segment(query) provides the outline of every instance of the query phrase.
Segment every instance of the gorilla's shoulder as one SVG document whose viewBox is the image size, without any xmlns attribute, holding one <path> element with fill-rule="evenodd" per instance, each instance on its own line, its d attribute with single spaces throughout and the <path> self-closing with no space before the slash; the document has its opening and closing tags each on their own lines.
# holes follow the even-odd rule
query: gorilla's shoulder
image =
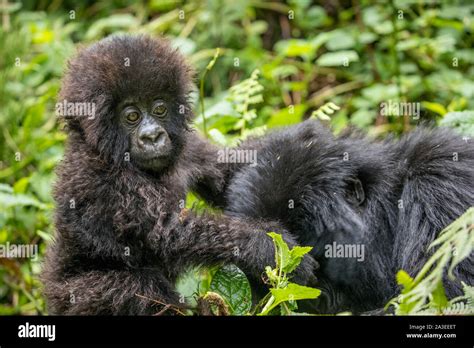
<svg viewBox="0 0 474 348">
<path fill-rule="evenodd" d="M 395 152 L 400 165 L 412 174 L 421 174 L 425 175 L 438 174 L 442 176 L 453 174 L 457 171 L 466 171 L 472 173 L 474 166 L 474 142 L 470 139 L 449 129 L 445 128 L 418 127 L 418 128 L 404 136 L 397 142 L 394 145 Z"/>
</svg>

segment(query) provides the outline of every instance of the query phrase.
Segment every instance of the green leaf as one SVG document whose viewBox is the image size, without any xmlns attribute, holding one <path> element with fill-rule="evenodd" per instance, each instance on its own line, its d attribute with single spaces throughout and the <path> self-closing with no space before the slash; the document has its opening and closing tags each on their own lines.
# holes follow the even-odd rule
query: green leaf
<svg viewBox="0 0 474 348">
<path fill-rule="evenodd" d="M 388 100 L 392 99 L 396 99 L 398 94 L 398 89 L 397 85 L 393 84 L 387 84 L 377 83 L 365 88 L 364 88 L 362 92 L 362 96 L 366 99 L 372 104 L 379 104 Z M 369 104 L 368 107 L 373 106 Z"/>
<path fill-rule="evenodd" d="M 271 74 L 272 78 L 277 79 L 284 79 L 288 77 L 297 75 L 299 72 L 298 68 L 296 66 L 287 64 L 283 64 L 281 65 L 276 67 L 271 70 Z"/>
<path fill-rule="evenodd" d="M 361 32 L 358 38 L 361 44 L 365 44 L 363 45 L 369 44 L 373 42 L 377 39 L 377 35 L 371 32 L 363 32 L 362 34 Z"/>
<path fill-rule="evenodd" d="M 52 242 L 54 239 L 53 235 L 50 234 L 40 230 L 37 230 L 36 233 L 39 236 L 44 240 L 48 242 Z"/>
<path fill-rule="evenodd" d="M 272 267 L 268 266 L 266 266 L 265 269 L 266 274 L 271 284 L 276 283 L 277 283 L 279 278 L 278 269 L 273 269 Z"/>
<path fill-rule="evenodd" d="M 451 112 L 447 113 L 441 121 L 439 126 L 446 126 L 457 130 L 462 134 L 474 136 L 474 111 L 468 110 L 470 111 L 455 112 Z"/>
<path fill-rule="evenodd" d="M 435 309 L 441 310 L 448 305 L 448 300 L 445 293 L 442 280 L 440 280 L 432 293 L 432 299 L 430 303 L 430 307 L 437 308 Z"/>
<path fill-rule="evenodd" d="M 288 57 L 300 57 L 304 59 L 309 60 L 314 56 L 315 52 L 314 45 L 310 42 L 305 40 L 297 39 L 288 39 L 290 40 L 285 40 L 277 42 L 275 46 L 275 50 L 281 55 Z"/>
<path fill-rule="evenodd" d="M 414 284 L 414 280 L 406 271 L 402 270 L 398 271 L 396 276 L 397 284 L 402 285 L 404 288 L 404 292 L 407 291 L 408 291 L 412 288 Z"/>
<path fill-rule="evenodd" d="M 188 270 L 179 276 L 175 286 L 177 291 L 181 295 L 185 298 L 187 303 L 192 307 L 197 306 L 195 295 L 203 295 L 208 292 L 210 288 L 210 284 L 212 277 L 213 269 L 209 269 L 202 267 L 197 267 Z"/>
<path fill-rule="evenodd" d="M 0 207 L 5 209 L 16 206 L 33 206 L 39 209 L 47 209 L 48 207 L 47 205 L 42 203 L 35 198 L 31 196 L 24 194 L 11 194 L 0 192 Z"/>
<path fill-rule="evenodd" d="M 346 66 L 352 62 L 358 61 L 359 59 L 357 52 L 352 50 L 345 51 L 340 51 L 322 54 L 317 60 L 317 64 L 320 66 Z"/>
<path fill-rule="evenodd" d="M 313 39 L 312 38 L 311 43 L 315 52 L 317 52 L 321 46 L 325 43 L 331 38 L 331 34 L 326 32 L 322 32 L 324 33 L 321 33 Z"/>
<path fill-rule="evenodd" d="M 320 296 L 321 290 L 299 285 L 294 283 L 289 283 L 287 287 L 283 288 L 269 289 L 274 299 L 273 303 L 260 315 L 264 315 L 268 313 L 273 309 L 283 302 L 300 300 L 305 299 L 315 299 Z"/>
<path fill-rule="evenodd" d="M 220 48 L 217 48 L 213 57 L 213 58 L 208 64 L 206 68 L 207 71 L 213 70 L 212 69 L 216 62 L 220 54 Z"/>
<path fill-rule="evenodd" d="M 453 256 L 448 271 L 448 275 L 453 279 L 455 278 L 453 272 L 455 267 L 463 260 L 468 257 L 472 252 L 474 245 L 474 234 L 472 228 L 468 228 L 474 224 L 474 209 L 470 208 L 467 212 L 463 214 L 460 218 L 463 223 L 458 225 L 456 229 L 456 238 L 452 242 L 453 250 L 452 252 Z"/>
<path fill-rule="evenodd" d="M 24 177 L 15 182 L 15 183 L 13 187 L 15 193 L 19 193 L 21 194 L 25 193 L 29 183 L 30 179 L 30 177 Z"/>
<path fill-rule="evenodd" d="M 462 282 L 464 295 L 467 301 L 470 306 L 474 306 L 474 287 L 472 286 L 467 285 L 466 283 Z"/>
<path fill-rule="evenodd" d="M 326 48 L 331 51 L 335 51 L 339 50 L 350 49 L 355 46 L 355 41 L 350 32 L 346 30 L 337 29 L 330 33 L 330 39 L 326 43 Z"/>
<path fill-rule="evenodd" d="M 340 110 L 340 107 L 339 107 L 335 104 L 331 102 L 328 102 L 316 110 L 312 112 L 311 116 L 309 117 L 328 121 L 332 119 L 327 115 L 331 115 L 338 110 Z"/>
<path fill-rule="evenodd" d="M 299 104 L 292 107 L 292 108 L 288 107 L 280 110 L 274 113 L 267 123 L 268 128 L 291 125 L 295 124 L 301 121 L 304 113 L 307 109 L 307 105 L 303 105 Z"/>
<path fill-rule="evenodd" d="M 351 115 L 349 120 L 351 124 L 363 129 L 371 125 L 376 117 L 376 112 L 371 110 L 362 108 L 358 110 Z"/>
<path fill-rule="evenodd" d="M 0 183 L 0 192 L 2 192 L 13 193 L 13 189 L 10 185 L 6 184 Z"/>
<path fill-rule="evenodd" d="M 51 174 L 45 174 L 41 175 L 38 173 L 34 173 L 30 178 L 29 182 L 31 190 L 37 198 L 44 202 L 52 202 L 51 194 L 51 190 L 53 177 Z"/>
<path fill-rule="evenodd" d="M 196 43 L 190 39 L 189 38 L 177 37 L 178 38 L 173 38 L 171 42 L 172 42 L 173 47 L 176 47 L 182 54 L 186 56 L 190 56 L 195 51 L 196 47 Z"/>
<path fill-rule="evenodd" d="M 175 0 L 149 0 L 148 5 L 149 9 L 156 12 L 162 12 L 169 11 L 177 7 L 180 3 Z"/>
<path fill-rule="evenodd" d="M 295 246 L 290 250 L 290 254 L 289 256 L 290 258 L 287 265 L 283 268 L 283 272 L 290 273 L 295 270 L 300 263 L 303 258 L 305 254 L 309 253 L 312 249 L 312 247 L 307 247 Z"/>
<path fill-rule="evenodd" d="M 268 233 L 267 233 L 273 240 L 275 247 L 275 256 L 276 268 L 279 269 L 281 268 L 282 270 L 286 268 L 289 264 L 290 260 L 290 251 L 288 246 L 280 234 L 272 232 Z"/>
<path fill-rule="evenodd" d="M 138 26 L 139 22 L 135 17 L 129 14 L 117 14 L 102 18 L 94 22 L 89 28 L 85 36 L 85 40 L 90 40 L 98 38 L 105 32 L 108 30 L 126 29 L 130 29 Z"/>
<path fill-rule="evenodd" d="M 215 128 L 213 128 L 208 131 L 208 135 L 212 140 L 220 145 L 225 146 L 227 145 L 227 140 L 226 138 L 219 129 Z"/>
<path fill-rule="evenodd" d="M 447 112 L 446 108 L 441 104 L 433 102 L 423 101 L 422 104 L 423 107 L 442 116 L 446 114 Z"/>
<path fill-rule="evenodd" d="M 225 265 L 216 272 L 211 282 L 210 289 L 223 297 L 229 306 L 233 315 L 244 315 L 248 313 L 252 304 L 252 298 L 250 285 L 244 273 L 235 265 Z"/>
<path fill-rule="evenodd" d="M 396 314 L 399 315 L 403 315 L 410 314 L 414 309 L 417 305 L 417 302 L 415 301 L 411 301 L 407 300 L 401 302 L 398 307 L 397 310 Z"/>
</svg>

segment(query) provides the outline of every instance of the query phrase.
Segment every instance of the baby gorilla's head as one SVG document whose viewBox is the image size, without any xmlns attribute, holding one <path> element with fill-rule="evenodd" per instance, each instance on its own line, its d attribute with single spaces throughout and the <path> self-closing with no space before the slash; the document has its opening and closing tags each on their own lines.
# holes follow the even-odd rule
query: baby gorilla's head
<svg viewBox="0 0 474 348">
<path fill-rule="evenodd" d="M 76 57 L 69 62 L 67 74 L 64 79 L 58 104 L 64 108 L 62 114 L 68 125 L 68 129 L 80 137 L 106 160 L 116 164 L 130 163 L 143 170 L 158 172 L 170 167 L 179 155 L 184 144 L 187 125 L 192 116 L 189 103 L 189 94 L 192 87 L 191 78 L 192 72 L 182 56 L 163 39 L 155 39 L 145 36 L 112 36 L 80 51 Z M 83 110 L 89 110 L 85 115 Z"/>
</svg>

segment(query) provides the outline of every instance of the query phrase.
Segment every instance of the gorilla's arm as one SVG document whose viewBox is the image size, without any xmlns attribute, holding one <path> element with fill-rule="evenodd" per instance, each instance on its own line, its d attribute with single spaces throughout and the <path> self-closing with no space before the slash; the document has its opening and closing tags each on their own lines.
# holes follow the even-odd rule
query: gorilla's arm
<svg viewBox="0 0 474 348">
<path fill-rule="evenodd" d="M 158 238 L 150 243 L 155 244 L 166 264 L 173 265 L 213 265 L 221 263 L 234 263 L 249 275 L 259 280 L 265 269 L 265 265 L 275 266 L 274 246 L 272 240 L 266 233 L 273 231 L 281 234 L 290 247 L 296 244 L 295 239 L 275 222 L 252 219 L 239 219 L 226 216 L 205 215 L 197 216 L 191 212 L 174 223 L 173 228 L 167 227 L 163 231 L 170 231 L 166 238 L 161 234 L 156 234 L 151 238 Z M 315 281 L 314 273 L 317 267 L 316 261 L 312 257 L 306 256 L 295 272 L 295 281 L 300 283 L 309 284 Z"/>
<path fill-rule="evenodd" d="M 225 149 L 215 145 L 203 138 L 195 132 L 191 132 L 188 138 L 183 157 L 186 167 L 192 174 L 190 189 L 207 202 L 217 208 L 224 208 L 227 204 L 225 197 L 229 183 L 237 172 L 248 164 L 236 163 L 230 163 L 219 161 L 219 152 Z M 255 150 L 259 147 L 259 139 L 253 139 L 241 144 L 235 149 L 244 150 L 250 149 Z"/>
<path fill-rule="evenodd" d="M 111 193 L 97 196 L 106 181 L 110 186 L 110 177 L 96 178 L 90 164 L 78 166 L 82 169 L 80 177 L 94 177 L 87 183 L 88 195 L 81 185 L 74 181 L 58 188 L 56 226 L 58 230 L 57 242 L 51 245 L 42 277 L 44 284 L 50 312 L 57 314 L 151 314 L 159 312 L 163 307 L 153 306 L 154 300 L 173 305 L 179 304 L 178 295 L 174 290 L 174 281 L 177 275 L 189 265 L 213 265 L 229 262 L 235 263 L 255 279 L 260 279 L 266 265 L 274 265 L 274 248 L 270 237 L 265 234 L 271 231 L 280 232 L 291 246 L 295 241 L 275 223 L 249 219 L 241 220 L 224 216 L 197 216 L 190 212 L 186 215 L 178 216 L 178 212 L 167 209 L 176 199 L 152 194 L 157 194 L 153 187 L 141 191 L 109 188 Z M 296 282 L 307 283 L 313 279 L 314 261 L 307 257 L 298 270 Z M 67 165 L 61 178 L 75 179 Z M 69 197 L 77 197 L 75 209 L 69 206 Z M 148 204 L 141 200 L 140 192 L 149 199 Z M 75 163 L 82 164 L 85 159 L 74 158 Z M 161 220 L 161 214 L 170 218 Z"/>
<path fill-rule="evenodd" d="M 219 147 L 204 139 L 193 130 L 188 137 L 186 146 L 183 155 L 183 162 L 191 176 L 190 190 L 194 192 L 201 198 L 215 207 L 221 208 L 225 206 L 224 193 L 227 185 L 228 169 L 226 164 L 217 162 Z"/>
<path fill-rule="evenodd" d="M 167 279 L 162 276 L 162 269 L 126 267 L 122 269 L 94 269 L 65 276 L 58 259 L 50 265 L 58 265 L 46 269 L 42 276 L 45 287 L 44 291 L 48 298 L 48 308 L 51 314 L 78 315 L 151 315 L 161 312 L 165 314 L 175 314 L 178 309 L 185 310 L 179 300 L 179 296 Z M 188 265 L 214 265 L 220 262 L 234 262 L 255 279 L 260 279 L 266 265 L 275 265 L 272 240 L 262 232 L 278 230 L 274 224 L 262 222 L 253 225 L 229 219 L 225 219 L 217 221 L 211 217 L 196 218 L 188 217 L 183 221 L 180 233 L 172 233 L 166 238 L 160 239 L 157 246 L 171 270 L 175 264 L 177 271 Z M 308 256 L 295 272 L 295 281 L 302 283 L 315 282 L 313 275 L 316 262 Z M 57 248 L 55 253 L 50 253 L 49 257 L 61 258 L 68 257 L 63 254 L 61 248 Z M 286 241 L 294 245 L 292 238 L 285 234 Z M 254 231 L 258 227 L 261 231 Z M 242 233 L 245 229 L 249 233 Z"/>
</svg>

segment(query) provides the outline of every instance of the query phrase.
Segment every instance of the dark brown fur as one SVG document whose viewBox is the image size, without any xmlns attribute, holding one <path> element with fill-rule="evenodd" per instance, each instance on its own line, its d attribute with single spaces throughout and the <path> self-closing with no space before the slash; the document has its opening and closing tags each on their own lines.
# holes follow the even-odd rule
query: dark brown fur
<svg viewBox="0 0 474 348">
<path fill-rule="evenodd" d="M 183 215 L 182 203 L 190 189 L 215 203 L 221 203 L 226 169 L 216 166 L 216 148 L 203 141 L 189 129 L 188 124 L 192 117 L 188 97 L 191 86 L 191 73 L 182 56 L 165 41 L 141 36 L 135 37 L 111 37 L 81 51 L 71 62 L 61 90 L 59 101 L 95 103 L 97 110 L 95 119 L 83 117 L 67 117 L 68 140 L 63 161 L 57 170 L 58 180 L 53 194 L 57 204 L 55 221 L 57 230 L 56 241 L 48 249 L 42 277 L 50 314 L 151 314 L 161 311 L 154 301 L 180 306 L 179 299 L 173 285 L 177 277 L 187 265 L 208 265 L 230 262 L 235 263 L 252 277 L 259 278 L 266 265 L 274 264 L 274 251 L 272 242 L 265 232 L 272 231 L 281 232 L 290 244 L 294 244 L 293 239 L 275 223 L 258 219 L 242 219 L 205 214 L 199 217 L 191 211 Z M 143 98 L 157 94 L 165 95 L 174 101 L 174 107 L 185 106 L 185 113 L 181 115 L 175 110 L 174 117 L 167 130 L 173 144 L 173 161 L 166 169 L 156 173 L 139 170 L 133 162 L 124 160 L 124 155 L 129 149 L 129 139 L 118 123 L 115 106 L 126 97 Z M 312 277 L 315 262 L 306 257 L 296 276 L 304 284 Z M 130 66 L 123 65 L 126 58 L 130 58 Z"/>
</svg>

